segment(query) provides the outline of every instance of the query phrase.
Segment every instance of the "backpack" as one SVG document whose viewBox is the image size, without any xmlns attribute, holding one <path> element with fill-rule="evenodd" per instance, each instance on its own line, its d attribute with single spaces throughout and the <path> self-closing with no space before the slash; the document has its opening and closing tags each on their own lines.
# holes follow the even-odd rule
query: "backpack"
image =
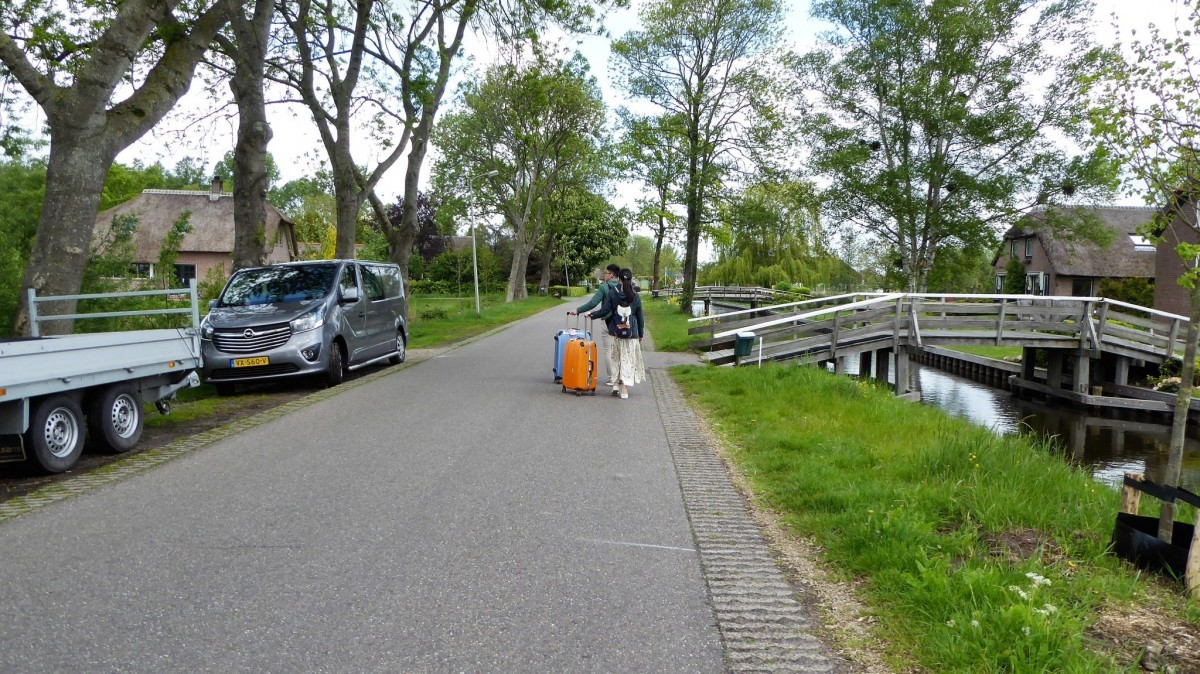
<svg viewBox="0 0 1200 674">
<path fill-rule="evenodd" d="M 609 293 L 610 303 L 612 310 L 608 320 L 608 328 L 610 336 L 621 339 L 628 339 L 634 337 L 631 320 L 632 309 L 629 299 L 615 289 L 611 289 Z"/>
</svg>

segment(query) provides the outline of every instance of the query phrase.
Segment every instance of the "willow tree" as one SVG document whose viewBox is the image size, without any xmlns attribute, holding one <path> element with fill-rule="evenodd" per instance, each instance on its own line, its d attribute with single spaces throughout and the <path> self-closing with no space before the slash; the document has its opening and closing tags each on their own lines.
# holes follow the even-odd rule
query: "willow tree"
<svg viewBox="0 0 1200 674">
<path fill-rule="evenodd" d="M 230 0 L 190 3 L 167 0 L 127 0 L 117 3 L 88 2 L 89 21 L 66 16 L 61 5 L 34 0 L 0 2 L 0 62 L 44 112 L 51 140 L 43 208 L 22 285 L 44 295 L 71 295 L 79 293 L 105 177 L 117 154 L 136 141 L 161 120 L 190 87 L 196 66 L 236 6 Z M 27 299 L 22 295 L 14 324 L 17 334 L 29 334 Z M 71 321 L 55 321 L 45 326 L 48 334 L 71 332 Z M 74 313 L 75 302 L 63 302 L 63 313 Z"/>
<path fill-rule="evenodd" d="M 624 88 L 633 96 L 649 100 L 668 114 L 678 115 L 683 165 L 687 166 L 682 181 L 686 209 L 684 279 L 681 309 L 688 312 L 696 283 L 699 245 L 705 224 L 713 215 L 715 191 L 723 178 L 740 165 L 755 164 L 768 151 L 777 148 L 782 92 L 772 67 L 781 36 L 782 12 L 779 0 L 715 0 L 707 3 L 690 0 L 651 0 L 638 12 L 642 28 L 628 33 L 611 46 Z"/>
<path fill-rule="evenodd" d="M 1115 169 L 1102 149 L 1073 157 L 1056 139 L 1084 136 L 1078 120 L 1083 101 L 1073 67 L 1082 60 L 1088 43 L 1088 0 L 820 0 L 812 5 L 813 16 L 833 24 L 819 49 L 799 59 L 797 71 L 814 96 L 804 128 L 812 149 L 811 170 L 829 181 L 824 206 L 828 221 L 868 233 L 896 254 L 909 290 L 922 291 L 940 250 L 984 248 L 999 228 L 1039 205 L 1050 206 L 1108 198 L 1115 183 Z M 1092 236 L 1098 223 L 1085 217 L 1050 217 L 1061 238 Z M 1083 213 L 1059 208 L 1058 214 Z"/>
<path fill-rule="evenodd" d="M 1159 207 L 1154 229 L 1161 232 L 1173 222 L 1192 229 L 1191 241 L 1200 241 L 1200 99 L 1200 55 L 1194 53 L 1200 33 L 1200 6 L 1193 4 L 1170 31 L 1151 24 L 1146 40 L 1134 39 L 1128 46 L 1128 59 L 1122 45 L 1094 52 L 1096 67 L 1087 80 L 1096 102 L 1091 115 L 1097 138 L 1121 159 L 1126 168 L 1144 184 L 1147 201 Z M 1175 405 L 1165 484 L 1178 487 L 1184 453 L 1188 412 L 1192 396 L 1197 342 L 1200 337 L 1200 267 L 1193 261 L 1200 258 L 1200 244 L 1188 242 L 1188 237 L 1179 237 L 1185 240 L 1175 247 L 1186 268 L 1178 282 L 1189 290 L 1190 313 L 1179 389 Z M 1158 536 L 1169 543 L 1174 517 L 1174 502 L 1163 503 Z M 1192 588 L 1193 594 L 1200 598 L 1200 585 Z"/>
</svg>

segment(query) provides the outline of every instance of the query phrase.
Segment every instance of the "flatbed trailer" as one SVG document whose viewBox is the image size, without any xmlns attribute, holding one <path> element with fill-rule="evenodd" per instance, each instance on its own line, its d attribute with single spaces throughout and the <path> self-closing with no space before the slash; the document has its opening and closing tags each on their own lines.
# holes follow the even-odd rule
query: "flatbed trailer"
<svg viewBox="0 0 1200 674">
<path fill-rule="evenodd" d="M 30 319 L 34 337 L 0 341 L 0 462 L 29 461 L 49 473 L 65 472 L 77 463 L 87 439 L 94 448 L 117 453 L 131 450 L 140 438 L 143 426 L 143 402 L 155 403 L 161 413 L 169 411 L 169 399 L 181 388 L 200 385 L 196 372 L 201 365 L 198 301 L 194 279 L 188 288 L 88 295 L 38 297 L 29 290 Z M 40 337 L 40 323 L 52 320 L 190 313 L 192 327 L 138 330 Z M 44 302 L 100 298 L 187 294 L 190 298 L 190 307 L 157 310 L 38 316 L 37 306 Z"/>
</svg>

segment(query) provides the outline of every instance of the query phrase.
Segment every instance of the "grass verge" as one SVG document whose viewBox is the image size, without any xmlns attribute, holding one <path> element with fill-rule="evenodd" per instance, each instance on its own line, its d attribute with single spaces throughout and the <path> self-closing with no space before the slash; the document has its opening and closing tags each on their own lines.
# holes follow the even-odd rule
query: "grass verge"
<svg viewBox="0 0 1200 674">
<path fill-rule="evenodd" d="M 673 369 L 673 376 L 713 423 L 757 497 L 799 535 L 813 539 L 824 551 L 828 568 L 860 581 L 861 597 L 874 613 L 892 664 L 902 671 L 916 666 L 934 672 L 1050 672 L 1138 671 L 1128 654 L 1101 647 L 1092 630 L 1102 614 L 1149 602 L 1173 618 L 1200 625 L 1200 604 L 1187 602 L 1183 587 L 1146 577 L 1106 552 L 1120 497 L 1043 447 L 1019 437 L 1001 437 L 936 410 L 896 400 L 888 390 L 807 367 L 715 368 L 691 366 Z"/>
<path fill-rule="evenodd" d="M 682 352 L 687 351 L 691 338 L 688 334 L 688 323 L 689 315 L 681 312 L 677 302 L 669 299 L 651 299 L 644 294 L 643 299 L 643 313 L 646 319 L 648 328 L 653 338 L 655 349 L 661 351 Z"/>
<path fill-rule="evenodd" d="M 409 315 L 411 334 L 408 346 L 412 348 L 425 348 L 465 339 L 496 327 L 540 312 L 554 306 L 567 306 L 562 300 L 549 296 L 534 296 L 510 303 L 503 303 L 503 295 L 492 294 L 481 297 L 481 315 L 475 315 L 473 298 L 450 298 L 413 295 L 410 300 Z"/>
<path fill-rule="evenodd" d="M 957 346 L 953 347 L 948 347 L 952 350 L 974 355 L 1001 360 L 1006 358 L 1021 357 L 1023 349 L 1019 347 L 989 346 Z"/>
</svg>

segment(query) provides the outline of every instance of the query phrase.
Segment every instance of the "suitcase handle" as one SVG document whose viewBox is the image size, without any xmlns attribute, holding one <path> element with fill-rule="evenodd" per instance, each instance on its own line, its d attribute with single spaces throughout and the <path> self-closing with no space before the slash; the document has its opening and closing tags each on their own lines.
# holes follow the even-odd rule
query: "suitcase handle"
<svg viewBox="0 0 1200 674">
<path fill-rule="evenodd" d="M 583 315 L 577 313 L 575 316 L 575 329 L 577 330 L 581 329 L 580 323 Z M 566 314 L 565 327 L 566 329 L 570 329 L 570 322 L 571 314 L 569 310 Z M 589 333 L 591 333 L 594 320 L 589 317 L 587 320 L 587 328 Z"/>
</svg>

